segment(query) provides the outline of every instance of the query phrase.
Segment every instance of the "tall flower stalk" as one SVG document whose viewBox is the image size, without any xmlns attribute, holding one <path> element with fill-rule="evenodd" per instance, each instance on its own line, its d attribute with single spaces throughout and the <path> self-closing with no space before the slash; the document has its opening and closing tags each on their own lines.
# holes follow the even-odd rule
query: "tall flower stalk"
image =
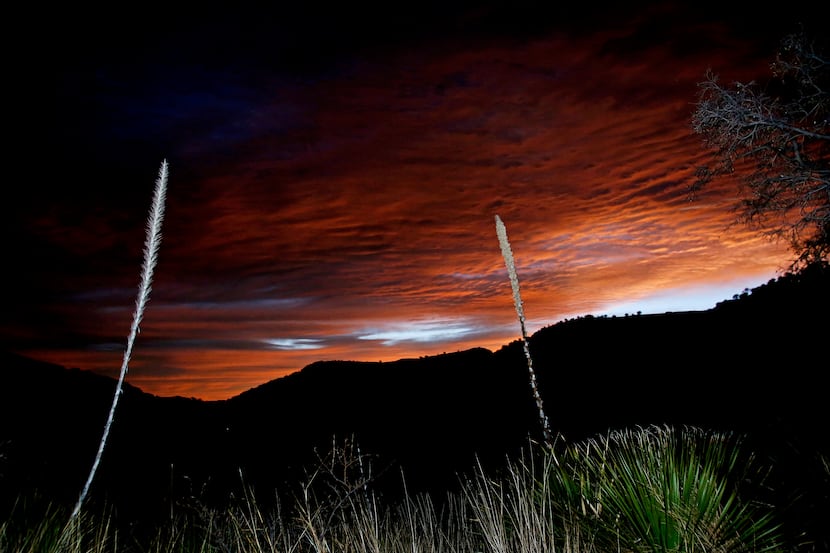
<svg viewBox="0 0 830 553">
<path fill-rule="evenodd" d="M 538 390 L 536 376 L 529 347 L 529 342 L 526 329 L 526 323 L 521 296 L 518 277 L 510 244 L 508 240 L 506 228 L 499 215 L 495 215 L 496 230 L 501 250 L 509 276 L 516 311 L 519 320 L 523 347 L 527 363 L 532 394 L 536 404 L 545 442 L 551 448 L 553 441 L 549 421 L 545 413 L 542 399 Z"/>
<path fill-rule="evenodd" d="M 161 241 L 161 229 L 163 220 L 168 176 L 168 164 L 165 159 L 161 165 L 155 185 L 154 195 L 150 213 L 146 225 L 146 236 L 143 257 L 142 272 L 133 319 L 124 354 L 119 378 L 114 394 L 112 403 L 97 453 L 88 477 L 70 517 L 70 522 L 76 519 L 85 500 L 103 454 L 125 378 L 127 373 L 133 347 L 151 290 L 152 277 L 157 261 L 158 251 Z"/>
</svg>

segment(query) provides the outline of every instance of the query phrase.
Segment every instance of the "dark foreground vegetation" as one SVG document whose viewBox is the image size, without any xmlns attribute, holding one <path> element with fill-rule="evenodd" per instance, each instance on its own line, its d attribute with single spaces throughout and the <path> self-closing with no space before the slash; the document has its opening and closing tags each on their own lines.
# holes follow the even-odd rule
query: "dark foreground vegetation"
<svg viewBox="0 0 830 553">
<path fill-rule="evenodd" d="M 827 551 L 830 546 L 830 476 L 826 380 L 830 302 L 830 270 L 819 265 L 784 276 L 706 311 L 613 317 L 586 316 L 545 327 L 529 339 L 546 413 L 559 437 L 553 458 L 541 444 L 538 417 L 528 387 L 526 361 L 519 341 L 493 352 L 479 349 L 387 363 L 321 362 L 222 402 L 156 397 L 126 385 L 86 512 L 94 521 L 84 535 L 114 532 L 138 550 L 217 551 L 300 551 L 345 550 L 346 541 L 367 535 L 356 524 L 371 524 L 387 504 L 398 516 L 385 531 L 387 540 L 430 539 L 421 524 L 443 527 L 443 540 L 456 533 L 455 550 L 530 551 L 533 544 L 518 541 L 522 524 L 552 538 L 542 551 L 553 551 L 555 534 L 559 551 L 629 551 L 644 539 L 633 523 L 628 546 L 623 543 L 627 531 L 601 514 L 632 512 L 625 499 L 642 494 L 654 498 L 644 475 L 615 500 L 602 486 L 611 458 L 621 463 L 640 453 L 647 457 L 629 466 L 667 467 L 695 482 L 677 490 L 698 490 L 708 467 L 717 467 L 708 482 L 728 482 L 713 496 L 728 498 L 733 489 L 762 523 L 771 516 L 780 542 L 759 540 L 749 551 Z M 57 529 L 78 495 L 95 454 L 116 383 L 111 379 L 6 353 L 0 359 L 0 522 L 0 546 L 52 517 Z M 673 452 L 682 428 L 701 428 L 709 445 L 740 438 L 740 455 L 699 447 L 702 456 L 660 458 L 660 447 Z M 645 551 L 739 551 L 681 544 L 683 532 L 675 532 Z M 644 529 L 662 525 L 649 517 L 657 508 L 642 497 Z M 503 498 L 523 498 L 532 509 L 516 504 L 513 520 Z M 602 464 L 564 463 L 564 459 L 590 459 L 592 447 Z M 493 540 L 499 523 L 507 534 L 502 550 Z M 287 525 L 281 535 L 272 512 L 284 512 Z M 259 532 L 284 540 L 266 547 Z M 240 534 L 205 537 L 207 528 Z M 721 529 L 684 535 L 716 535 Z M 553 462 L 560 470 L 539 473 Z M 574 524 L 573 516 L 596 525 Z M 613 532 L 621 542 L 609 546 Z M 576 474 L 585 476 L 583 489 Z"/>
</svg>

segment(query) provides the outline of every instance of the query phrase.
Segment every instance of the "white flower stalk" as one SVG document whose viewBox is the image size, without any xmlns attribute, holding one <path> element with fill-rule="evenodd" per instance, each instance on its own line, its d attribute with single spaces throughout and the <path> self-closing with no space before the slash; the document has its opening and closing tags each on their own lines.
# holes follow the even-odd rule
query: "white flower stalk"
<svg viewBox="0 0 830 553">
<path fill-rule="evenodd" d="M 510 280 L 516 312 L 520 323 L 523 348 L 527 361 L 531 390 L 538 409 L 538 414 L 542 427 L 543 435 L 546 445 L 553 446 L 552 436 L 548 419 L 544 411 L 543 402 L 538 390 L 535 373 L 533 366 L 526 329 L 526 322 L 520 292 L 518 277 L 510 244 L 508 240 L 506 228 L 500 217 L 496 215 L 495 220 L 498 239 Z"/>
<path fill-rule="evenodd" d="M 157 261 L 158 251 L 161 241 L 161 229 L 163 220 L 168 176 L 168 164 L 165 159 L 161 165 L 156 183 L 152 205 L 146 226 L 146 236 L 144 249 L 141 279 L 132 323 L 123 359 L 119 378 L 108 417 L 96 456 L 86 482 L 70 517 L 70 521 L 74 520 L 79 513 L 93 480 L 102 456 L 114 417 L 115 410 L 121 393 L 133 347 L 151 290 L 152 277 Z"/>
</svg>

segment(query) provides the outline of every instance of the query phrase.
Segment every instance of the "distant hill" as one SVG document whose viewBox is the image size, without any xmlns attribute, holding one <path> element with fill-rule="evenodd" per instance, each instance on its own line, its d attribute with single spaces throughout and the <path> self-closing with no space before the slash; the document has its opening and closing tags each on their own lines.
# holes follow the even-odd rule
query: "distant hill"
<svg viewBox="0 0 830 553">
<path fill-rule="evenodd" d="M 377 484 L 391 498 L 402 490 L 402 472 L 409 492 L 443 492 L 456 486 L 459 473 L 470 473 L 478 456 L 485 467 L 497 467 L 509 456 L 514 457 L 541 433 L 528 383 L 526 361 L 519 340 L 494 351 L 478 349 L 392 362 L 319 362 L 223 401 L 155 397 L 129 385 L 125 388 L 92 493 L 93 502 L 112 504 L 123 519 L 166 516 L 172 504 L 196 500 L 218 505 L 240 489 L 240 472 L 263 498 L 289 490 L 313 466 L 315 450 L 325 451 L 334 440 L 354 439 L 364 453 L 372 455 Z M 529 339 L 545 410 L 554 428 L 570 442 L 613 429 L 648 424 L 685 424 L 746 433 L 762 453 L 777 457 L 784 478 L 799 479 L 798 456 L 813 451 L 829 452 L 826 383 L 830 329 L 830 271 L 817 271 L 782 277 L 706 311 L 611 317 L 584 316 L 543 328 Z M 0 354 L 0 512 L 5 512 L 20 494 L 41 496 L 72 505 L 94 459 L 116 382 L 109 378 L 5 353 Z"/>
</svg>

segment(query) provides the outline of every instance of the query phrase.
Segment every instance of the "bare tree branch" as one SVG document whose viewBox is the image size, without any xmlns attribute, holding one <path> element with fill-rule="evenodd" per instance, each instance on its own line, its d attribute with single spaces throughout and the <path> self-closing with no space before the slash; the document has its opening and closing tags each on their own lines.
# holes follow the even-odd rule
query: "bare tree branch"
<svg viewBox="0 0 830 553">
<path fill-rule="evenodd" d="M 692 190 L 694 194 L 714 179 L 724 175 L 737 174 L 742 181 L 742 196 L 736 207 L 738 221 L 748 224 L 772 238 L 786 240 L 797 257 L 792 266 L 808 264 L 813 261 L 826 261 L 830 252 L 830 61 L 816 44 L 801 32 L 783 38 L 777 57 L 771 65 L 772 77 L 763 86 L 755 82 L 735 83 L 730 87 L 723 86 L 711 71 L 699 85 L 699 97 L 692 120 L 692 129 L 703 138 L 704 145 L 713 152 L 713 163 L 698 168 Z"/>
</svg>

